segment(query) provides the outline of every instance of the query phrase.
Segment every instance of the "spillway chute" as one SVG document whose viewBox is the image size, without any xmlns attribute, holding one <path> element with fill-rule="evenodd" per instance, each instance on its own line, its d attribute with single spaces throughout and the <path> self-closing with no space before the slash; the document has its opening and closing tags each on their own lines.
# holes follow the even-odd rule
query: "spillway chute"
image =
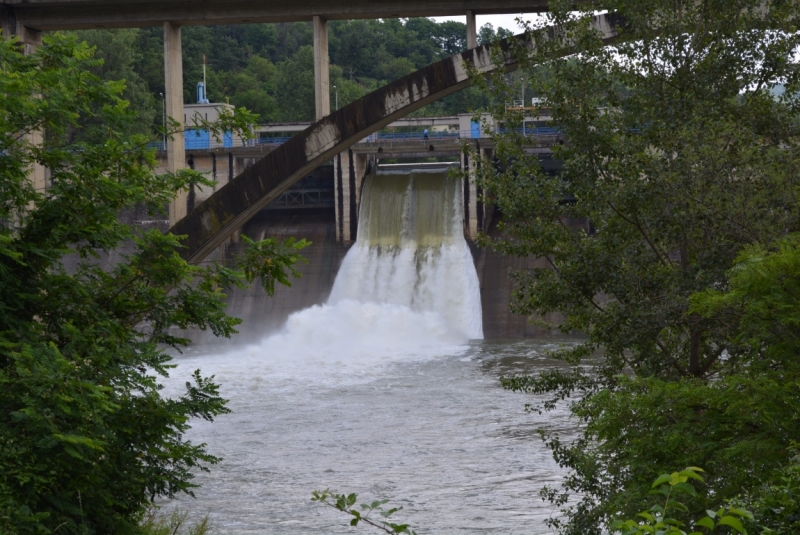
<svg viewBox="0 0 800 535">
<path fill-rule="evenodd" d="M 461 179 L 450 175 L 446 167 L 409 170 L 394 169 L 374 172 L 366 178 L 361 202 L 357 240 L 345 259 L 337 276 L 328 304 L 333 305 L 345 300 L 402 306 L 416 312 L 439 314 L 450 327 L 470 339 L 483 339 L 480 288 L 471 253 L 463 234 L 463 200 Z"/>
</svg>

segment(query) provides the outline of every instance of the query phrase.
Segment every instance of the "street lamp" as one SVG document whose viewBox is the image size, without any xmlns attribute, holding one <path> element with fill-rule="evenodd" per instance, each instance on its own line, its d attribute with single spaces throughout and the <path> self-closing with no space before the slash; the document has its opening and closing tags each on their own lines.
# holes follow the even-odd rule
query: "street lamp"
<svg viewBox="0 0 800 535">
<path fill-rule="evenodd" d="M 166 116 L 165 97 L 164 93 L 159 93 L 162 99 L 162 122 L 164 131 L 163 132 L 163 138 L 164 150 L 166 150 L 166 142 L 167 144 L 166 135 L 166 130 L 167 132 L 166 123 Z"/>
<path fill-rule="evenodd" d="M 337 112 L 339 107 L 338 100 L 338 90 L 336 84 L 335 86 L 334 84 L 333 89 L 335 93 L 335 109 Z"/>
</svg>

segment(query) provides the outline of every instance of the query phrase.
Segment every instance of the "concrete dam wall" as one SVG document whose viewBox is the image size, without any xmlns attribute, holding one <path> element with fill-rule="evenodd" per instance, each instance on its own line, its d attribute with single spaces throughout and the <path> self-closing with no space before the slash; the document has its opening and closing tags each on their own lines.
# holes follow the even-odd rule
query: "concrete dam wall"
<svg viewBox="0 0 800 535">
<path fill-rule="evenodd" d="M 270 298 L 257 283 L 245 290 L 236 289 L 228 296 L 229 313 L 243 320 L 237 342 L 254 342 L 281 329 L 291 314 L 328 301 L 344 258 L 355 243 L 336 241 L 336 220 L 333 206 L 302 207 L 290 208 L 282 204 L 263 210 L 242 229 L 243 234 L 254 240 L 269 238 L 281 240 L 291 237 L 309 240 L 313 243 L 301 253 L 309 262 L 296 267 L 304 276 L 294 280 L 291 288 L 277 286 L 275 296 Z M 469 243 L 479 283 L 484 337 L 490 339 L 532 337 L 543 333 L 540 329 L 531 325 L 526 317 L 513 314 L 508 310 L 514 283 L 509 270 L 540 267 L 536 260 L 507 257 L 491 250 L 477 248 L 473 242 Z M 225 248 L 224 256 L 229 258 L 241 250 L 241 244 L 234 241 Z M 197 333 L 191 338 L 200 343 L 211 340 L 211 336 L 204 333 Z M 496 216 L 487 229 L 490 235 L 498 235 Z M 326 173 L 323 167 L 320 183 L 326 183 Z"/>
</svg>

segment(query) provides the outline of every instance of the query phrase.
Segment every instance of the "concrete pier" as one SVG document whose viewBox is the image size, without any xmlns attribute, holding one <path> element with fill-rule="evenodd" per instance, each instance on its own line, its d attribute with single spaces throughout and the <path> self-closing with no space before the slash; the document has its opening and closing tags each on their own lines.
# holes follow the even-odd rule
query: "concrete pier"
<svg viewBox="0 0 800 535">
<path fill-rule="evenodd" d="M 351 149 L 337 155 L 334 159 L 336 235 L 338 241 L 348 242 L 356 240 L 358 225 L 358 211 L 360 204 L 362 186 L 369 167 L 372 156 L 365 154 L 358 154 Z"/>
<path fill-rule="evenodd" d="M 468 154 L 461 154 L 461 168 L 468 173 L 467 178 L 464 182 L 463 198 L 464 202 L 464 225 L 465 237 L 474 241 L 477 237 L 479 232 L 486 232 L 491 216 L 483 200 L 484 193 L 481 187 L 477 184 L 476 179 L 477 172 L 482 162 L 472 160 Z M 476 148 L 482 159 L 491 159 L 492 149 L 479 147 Z"/>
<path fill-rule="evenodd" d="M 470 49 L 476 48 L 478 44 L 477 39 L 477 28 L 476 15 L 473 10 L 468 10 L 466 15 L 467 33 L 467 48 Z"/>
<path fill-rule="evenodd" d="M 165 95 L 166 115 L 183 125 L 184 121 L 183 80 L 181 34 L 181 26 L 168 21 L 163 23 L 164 33 L 165 87 Z M 184 134 L 182 130 L 167 138 L 167 171 L 174 173 L 185 168 L 185 143 Z M 185 217 L 187 212 L 188 191 L 179 191 L 170 206 L 169 211 L 170 226 L 174 224 Z"/>
<path fill-rule="evenodd" d="M 2 28 L 2 38 L 16 37 L 24 55 L 33 54 L 42 43 L 42 32 L 26 27 L 21 19 L 16 16 L 14 12 L 2 5 L 0 9 L 0 24 Z M 42 193 L 47 189 L 47 168 L 35 162 L 28 171 L 28 178 L 37 192 Z M 42 130 L 36 130 L 27 134 L 27 141 L 32 145 L 41 145 L 45 139 Z"/>
<path fill-rule="evenodd" d="M 316 120 L 319 121 L 330 114 L 330 93 L 329 68 L 330 62 L 329 57 L 328 34 L 327 20 L 319 16 L 313 16 L 314 63 L 315 97 Z"/>
</svg>

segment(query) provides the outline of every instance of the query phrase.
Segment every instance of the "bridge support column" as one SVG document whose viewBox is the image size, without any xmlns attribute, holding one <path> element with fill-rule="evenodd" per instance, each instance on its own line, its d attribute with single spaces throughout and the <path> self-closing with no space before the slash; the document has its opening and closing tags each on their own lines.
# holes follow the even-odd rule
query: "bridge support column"
<svg viewBox="0 0 800 535">
<path fill-rule="evenodd" d="M 29 55 L 34 53 L 38 47 L 42 45 L 42 32 L 26 27 L 21 20 L 17 19 L 15 13 L 9 8 L 2 6 L 0 10 L 0 19 L 2 26 L 2 34 L 3 38 L 17 37 L 21 48 L 24 55 Z M 45 167 L 35 162 L 28 171 L 28 178 L 37 192 L 42 193 L 46 190 L 47 173 Z M 44 134 L 40 129 L 27 134 L 27 141 L 33 145 L 42 145 Z"/>
<path fill-rule="evenodd" d="M 338 154 L 334 159 L 335 203 L 337 241 L 356 241 L 358 225 L 358 212 L 360 205 L 362 185 L 369 167 L 369 156 L 355 153 L 351 150 Z"/>
<path fill-rule="evenodd" d="M 329 69 L 330 62 L 329 58 L 328 35 L 327 20 L 319 16 L 313 16 L 314 55 L 315 98 L 316 114 L 316 121 L 330 115 L 330 92 Z"/>
<path fill-rule="evenodd" d="M 488 211 L 483 200 L 484 192 L 476 183 L 477 172 L 481 165 L 481 161 L 473 161 L 469 154 L 461 154 L 461 169 L 468 173 L 463 185 L 464 219 L 464 227 L 465 237 L 471 240 L 475 240 L 480 232 L 484 232 L 488 230 L 488 225 L 491 214 Z M 478 151 L 482 158 L 491 157 L 490 150 L 478 147 Z"/>
<path fill-rule="evenodd" d="M 182 125 L 184 124 L 183 79 L 182 59 L 181 26 L 168 21 L 164 25 L 164 57 L 165 79 L 165 95 L 166 115 Z M 185 147 L 184 134 L 182 130 L 167 138 L 167 172 L 175 173 L 185 167 Z M 171 226 L 187 215 L 188 191 L 179 191 L 169 207 L 169 218 Z"/>
<path fill-rule="evenodd" d="M 478 46 L 477 39 L 477 29 L 476 16 L 474 11 L 468 10 L 466 15 L 467 33 L 467 48 L 470 49 L 476 48 Z"/>
</svg>

